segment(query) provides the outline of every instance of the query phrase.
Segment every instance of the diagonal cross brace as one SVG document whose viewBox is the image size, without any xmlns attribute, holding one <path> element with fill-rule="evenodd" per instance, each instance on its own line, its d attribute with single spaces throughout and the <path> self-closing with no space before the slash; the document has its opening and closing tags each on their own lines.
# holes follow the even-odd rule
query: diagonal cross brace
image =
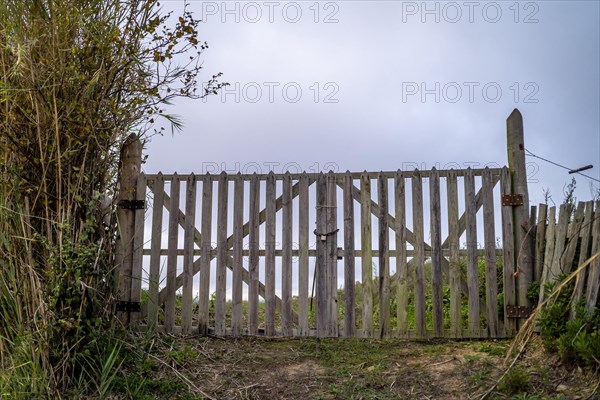
<svg viewBox="0 0 600 400">
<path fill-rule="evenodd" d="M 201 233 L 194 227 L 194 243 L 201 247 Z M 163 192 L 164 200 L 163 206 L 170 212 L 170 196 L 165 192 Z M 165 287 L 159 292 L 159 304 L 164 303 L 167 297 L 167 292 Z M 242 267 L 242 279 L 247 285 L 250 281 L 248 269 Z M 185 213 L 178 209 L 178 222 L 180 226 L 184 227 L 185 219 Z M 282 209 L 283 205 L 283 199 L 281 195 L 276 199 L 275 210 L 276 212 Z M 183 273 L 177 276 L 175 286 L 176 290 L 183 286 Z M 266 220 L 266 209 L 262 209 L 259 214 L 259 225 L 263 224 Z M 193 268 L 192 275 L 197 274 L 200 270 L 200 258 L 193 263 Z M 299 184 L 298 182 L 292 186 L 292 199 L 299 195 Z M 231 249 L 234 243 L 233 235 L 227 237 L 226 248 Z M 259 295 L 264 298 L 265 296 L 265 285 L 259 281 Z M 249 236 L 249 221 L 243 225 L 243 237 Z M 232 257 L 228 256 L 227 268 L 233 271 L 233 261 Z M 281 310 L 281 300 L 277 295 L 275 298 L 277 309 Z M 155 193 L 154 183 L 149 181 L 147 186 Z M 217 252 L 211 251 L 211 260 L 216 257 Z M 147 308 L 142 311 L 142 318 L 147 315 Z M 293 316 L 295 323 L 298 319 L 297 313 L 294 312 Z M 309 186 L 315 181 L 309 180 Z"/>
<path fill-rule="evenodd" d="M 459 237 L 466 231 L 466 213 L 463 213 L 459 220 Z M 483 196 L 481 188 L 475 196 L 476 210 L 477 211 L 483 206 Z M 405 226 L 405 236 L 408 243 L 415 245 L 415 238 L 413 232 Z M 361 190 L 353 185 L 352 188 L 352 196 L 354 200 L 360 202 L 361 200 Z M 446 257 L 442 257 L 442 271 L 447 277 L 450 265 Z M 379 205 L 371 199 L 371 211 L 374 216 L 379 216 Z M 387 215 L 388 222 L 388 226 L 395 231 L 396 227 L 395 217 L 390 214 Z M 461 290 L 464 295 L 468 296 L 468 284 L 461 276 Z M 492 187 L 494 187 L 499 182 L 500 178 L 499 176 L 493 176 Z M 442 244 L 442 249 L 448 246 L 449 237 L 447 237 Z M 427 243 L 423 242 L 425 250 L 432 250 L 431 246 Z M 480 302 L 481 310 L 485 310 L 486 306 L 482 299 Z M 342 183 L 338 181 L 338 186 L 344 189 Z"/>
</svg>

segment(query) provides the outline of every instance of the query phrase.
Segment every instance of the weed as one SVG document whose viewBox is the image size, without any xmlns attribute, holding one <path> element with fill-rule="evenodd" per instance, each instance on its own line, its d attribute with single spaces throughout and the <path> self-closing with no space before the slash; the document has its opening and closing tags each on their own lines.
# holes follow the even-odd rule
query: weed
<svg viewBox="0 0 600 400">
<path fill-rule="evenodd" d="M 503 347 L 497 346 L 488 343 L 484 343 L 480 346 L 478 351 L 486 353 L 492 356 L 505 356 L 507 352 L 507 349 Z"/>
<path fill-rule="evenodd" d="M 554 397 L 540 396 L 533 394 L 523 393 L 521 393 L 510 397 L 510 400 L 565 400 L 564 396 L 560 394 Z"/>
<path fill-rule="evenodd" d="M 478 355 L 465 355 L 464 357 L 467 362 L 472 363 L 480 360 L 481 357 Z"/>
<path fill-rule="evenodd" d="M 471 380 L 472 386 L 478 386 L 480 385 L 489 378 L 490 372 L 489 370 L 485 370 L 481 371 L 477 371 L 471 376 Z"/>
<path fill-rule="evenodd" d="M 511 368 L 498 385 L 498 389 L 503 393 L 510 395 L 525 393 L 530 389 L 531 383 L 528 374 L 526 370 L 520 367 Z"/>
<path fill-rule="evenodd" d="M 165 353 L 166 357 L 179 364 L 184 364 L 197 358 L 199 353 L 195 350 L 189 345 L 185 345 L 182 350 L 172 350 Z"/>
<path fill-rule="evenodd" d="M 173 394 L 183 394 L 187 391 L 187 387 L 181 382 L 168 378 L 162 378 L 155 380 L 148 380 L 144 377 L 135 374 L 124 377 L 116 377 L 114 380 L 114 393 L 123 394 L 132 399 L 143 400 L 159 397 L 160 398 L 173 396 Z"/>
<path fill-rule="evenodd" d="M 542 400 L 536 395 L 531 395 L 526 393 L 522 393 L 511 397 L 510 400 Z"/>
</svg>

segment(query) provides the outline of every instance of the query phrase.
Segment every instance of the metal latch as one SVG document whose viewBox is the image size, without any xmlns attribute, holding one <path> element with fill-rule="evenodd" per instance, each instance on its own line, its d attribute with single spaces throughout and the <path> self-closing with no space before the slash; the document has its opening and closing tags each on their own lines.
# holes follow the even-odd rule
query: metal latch
<svg viewBox="0 0 600 400">
<path fill-rule="evenodd" d="M 318 232 L 315 228 L 314 233 L 314 234 L 319 237 L 321 241 L 326 241 L 327 236 L 330 236 L 336 234 L 339 230 L 339 228 L 333 231 L 329 232 L 323 233 Z"/>
<path fill-rule="evenodd" d="M 119 208 L 133 210 L 145 209 L 146 205 L 146 201 L 144 200 L 121 200 L 117 205 Z"/>
<path fill-rule="evenodd" d="M 505 206 L 518 206 L 523 205 L 523 196 L 520 194 L 516 194 L 512 195 L 508 194 L 509 195 L 504 195 L 501 197 L 502 205 Z"/>
</svg>

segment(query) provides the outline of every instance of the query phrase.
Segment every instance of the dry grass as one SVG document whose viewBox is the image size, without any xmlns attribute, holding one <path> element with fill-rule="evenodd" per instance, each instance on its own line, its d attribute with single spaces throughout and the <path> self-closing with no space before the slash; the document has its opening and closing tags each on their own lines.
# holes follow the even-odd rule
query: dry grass
<svg viewBox="0 0 600 400">
<path fill-rule="evenodd" d="M 222 400 L 249 399 L 477 399 L 503 374 L 504 355 L 510 346 L 510 341 L 453 341 L 417 342 L 391 340 L 325 339 L 317 350 L 316 339 L 204 338 L 181 338 L 162 335 L 151 339 L 152 356 L 139 359 L 131 363 L 121 372 L 111 393 L 114 399 L 134 398 L 139 399 L 195 399 L 212 398 Z M 493 399 L 509 399 L 516 395 L 531 399 L 577 398 L 585 398 L 591 394 L 593 384 L 597 378 L 590 374 L 561 366 L 559 360 L 541 351 L 529 351 L 520 358 L 518 368 L 525 373 L 518 387 L 504 385 L 490 393 Z M 533 348 L 540 343 L 534 336 L 531 343 Z M 140 388 L 134 396 L 128 388 Z"/>
</svg>

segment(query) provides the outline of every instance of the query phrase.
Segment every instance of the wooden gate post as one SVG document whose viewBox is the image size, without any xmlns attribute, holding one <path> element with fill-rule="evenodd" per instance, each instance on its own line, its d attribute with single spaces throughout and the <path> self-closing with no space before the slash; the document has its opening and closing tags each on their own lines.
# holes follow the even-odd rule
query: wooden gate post
<svg viewBox="0 0 600 400">
<path fill-rule="evenodd" d="M 514 236 L 514 247 L 516 260 L 515 279 L 517 306 L 524 307 L 530 307 L 527 297 L 527 293 L 533 277 L 533 237 L 531 233 L 528 190 L 527 181 L 524 140 L 523 118 L 518 109 L 514 109 L 507 121 L 507 140 L 508 162 L 511 178 L 512 197 L 510 202 L 513 210 Z M 521 317 L 520 322 L 524 321 L 525 317 Z M 504 206 L 506 206 L 505 199 L 503 199 Z"/>
<path fill-rule="evenodd" d="M 130 321 L 130 312 L 136 311 L 139 306 L 132 303 L 132 283 L 135 225 L 135 209 L 141 204 L 136 201 L 137 183 L 141 168 L 142 143 L 136 135 L 132 134 L 126 140 L 122 147 L 119 172 L 119 188 L 117 200 L 117 225 L 118 233 L 115 252 L 115 286 L 117 302 L 117 316 L 126 327 Z"/>
<path fill-rule="evenodd" d="M 327 231 L 326 241 L 327 257 L 326 266 L 329 312 L 328 317 L 327 332 L 329 337 L 338 337 L 339 331 L 338 325 L 337 272 L 338 253 L 337 240 L 337 233 L 339 229 L 337 227 L 337 187 L 336 176 L 331 170 L 327 175 L 326 180 L 326 206 L 325 210 Z"/>
<path fill-rule="evenodd" d="M 317 256 L 316 265 L 316 302 L 317 306 L 316 313 L 317 337 L 329 337 L 330 312 L 329 299 L 329 288 L 327 284 L 328 269 L 327 238 L 327 224 L 326 203 L 327 197 L 326 182 L 326 178 L 323 173 L 320 173 L 317 180 L 316 225 L 317 227 L 315 231 Z"/>
<path fill-rule="evenodd" d="M 317 256 L 316 271 L 316 294 L 317 308 L 316 312 L 317 332 L 317 337 L 337 337 L 339 333 L 337 322 L 337 220 L 336 176 L 331 172 L 326 176 L 321 172 L 318 177 L 317 184 L 316 223 L 317 227 L 315 231 Z"/>
</svg>

